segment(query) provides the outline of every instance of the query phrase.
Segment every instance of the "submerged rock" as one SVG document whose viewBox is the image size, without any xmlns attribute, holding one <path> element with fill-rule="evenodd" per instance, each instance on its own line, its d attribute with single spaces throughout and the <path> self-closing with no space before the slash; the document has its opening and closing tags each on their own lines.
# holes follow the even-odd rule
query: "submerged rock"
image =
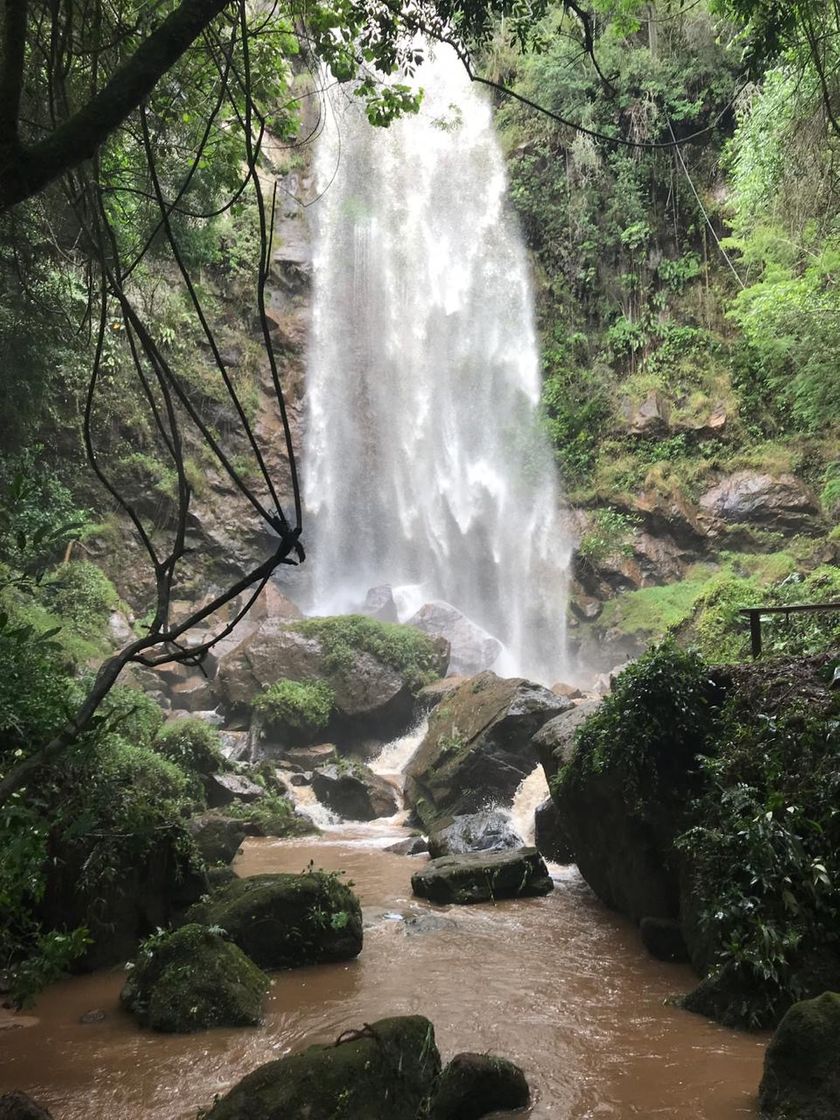
<svg viewBox="0 0 840 1120">
<path fill-rule="evenodd" d="M 344 1032 L 334 1045 L 314 1046 L 301 1053 L 289 1055 L 258 1068 L 242 1080 L 207 1113 L 206 1120 L 344 1120 L 417 1120 L 439 1073 L 441 1063 L 431 1022 L 420 1016 L 407 1016 L 380 1020 L 355 1031 Z"/>
<path fill-rule="evenodd" d="M 414 895 L 438 903 L 467 904 L 509 898 L 541 896 L 553 891 L 553 884 L 542 858 L 535 848 L 521 848 L 513 851 L 477 852 L 431 860 L 426 866 L 412 875 L 411 884 Z"/>
<path fill-rule="evenodd" d="M 454 816 L 475 812 L 494 802 L 511 802 L 518 784 L 532 772 L 538 760 L 531 738 L 551 718 L 568 707 L 569 703 L 541 686 L 521 678 L 502 679 L 489 671 L 465 682 L 431 713 L 428 732 L 408 768 L 406 775 L 406 796 L 427 830 L 447 824 Z"/>
<path fill-rule="evenodd" d="M 26 1094 L 19 1091 L 12 1092 L 0 1095 L 0 1120 L 52 1120 L 52 1114 L 44 1108 L 39 1105 Z"/>
<path fill-rule="evenodd" d="M 779 1024 L 767 1048 L 759 1098 L 763 1116 L 773 1120 L 833 1120 L 840 1116 L 840 994 L 827 992 L 817 998 L 798 1002 L 789 1009 Z"/>
<path fill-rule="evenodd" d="M 320 871 L 299 874 L 266 874 L 233 881 L 217 889 L 208 900 L 193 907 L 188 914 L 188 920 L 224 929 L 232 940 L 261 968 L 271 969 L 290 968 L 310 963 L 329 962 L 351 959 L 361 951 L 363 938 L 361 909 L 357 897 L 336 875 Z"/>
<path fill-rule="evenodd" d="M 246 834 L 241 821 L 212 810 L 191 818 L 186 823 L 186 830 L 192 838 L 201 856 L 208 865 L 229 864 L 234 858 Z"/>
<path fill-rule="evenodd" d="M 343 761 L 339 764 L 330 765 L 312 772 L 312 787 L 319 801 L 344 819 L 365 821 L 392 816 L 398 809 L 396 792 L 390 784 L 363 764 Z"/>
<path fill-rule="evenodd" d="M 491 809 L 472 814 L 456 816 L 450 825 L 429 835 L 428 850 L 433 858 L 476 851 L 495 851 L 522 848 L 525 842 L 512 826 L 507 814 L 497 809 Z"/>
<path fill-rule="evenodd" d="M 406 855 L 411 856 L 428 853 L 429 849 L 428 842 L 422 836 L 417 836 L 401 840 L 388 846 L 384 850 L 387 852 L 399 855 Z"/>
<path fill-rule="evenodd" d="M 429 1113 L 430 1120 L 478 1120 L 490 1113 L 523 1108 L 528 1104 L 530 1097 L 529 1086 L 522 1070 L 511 1061 L 488 1054 L 459 1053 L 447 1064 L 440 1077 L 431 1102 Z"/>
<path fill-rule="evenodd" d="M 262 1002 L 268 987 L 268 978 L 236 945 L 226 940 L 218 933 L 197 924 L 189 924 L 174 932 L 162 935 L 142 948 L 121 994 L 121 1002 L 144 1026 L 165 1033 L 185 1033 L 218 1026 L 230 1027 L 256 1025 L 261 1019 Z"/>
</svg>

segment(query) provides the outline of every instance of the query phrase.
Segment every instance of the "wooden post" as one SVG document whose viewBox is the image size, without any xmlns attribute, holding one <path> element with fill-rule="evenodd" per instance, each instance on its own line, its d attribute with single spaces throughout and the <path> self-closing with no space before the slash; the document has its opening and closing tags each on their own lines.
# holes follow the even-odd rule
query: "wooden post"
<svg viewBox="0 0 840 1120">
<path fill-rule="evenodd" d="M 761 625 L 760 610 L 754 610 L 749 612 L 751 644 L 751 650 L 753 659 L 759 658 L 762 650 Z"/>
</svg>

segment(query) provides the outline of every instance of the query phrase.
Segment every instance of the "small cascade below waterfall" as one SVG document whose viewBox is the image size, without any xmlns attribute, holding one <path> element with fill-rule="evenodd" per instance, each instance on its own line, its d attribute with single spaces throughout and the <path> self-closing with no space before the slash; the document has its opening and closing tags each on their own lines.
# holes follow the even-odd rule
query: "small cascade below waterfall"
<svg viewBox="0 0 840 1120">
<path fill-rule="evenodd" d="M 517 832 L 528 846 L 533 846 L 535 835 L 535 810 L 549 797 L 549 790 L 542 764 L 538 766 L 522 781 L 516 790 L 510 812 L 511 823 Z"/>
<path fill-rule="evenodd" d="M 356 832 L 368 830 L 373 838 L 384 842 L 393 840 L 392 831 L 403 824 L 408 814 L 403 803 L 404 772 L 425 737 L 428 727 L 428 717 L 423 717 L 417 724 L 403 735 L 383 745 L 381 752 L 369 763 L 369 769 L 390 783 L 398 795 L 399 811 L 391 817 L 380 818 L 372 822 L 345 821 L 319 801 L 310 785 L 290 785 L 289 794 L 298 812 L 307 817 L 321 830 L 332 832 L 348 829 Z"/>
<path fill-rule="evenodd" d="M 423 65 L 420 78 L 427 92 L 420 113 L 382 130 L 370 127 L 362 110 L 339 91 L 316 151 L 316 177 L 323 196 L 316 206 L 313 327 L 308 361 L 304 499 L 314 527 L 311 533 L 312 614 L 358 611 L 369 587 L 392 585 L 402 620 L 425 601 L 445 600 L 497 638 L 506 648 L 495 668 L 551 682 L 564 670 L 566 583 L 570 546 L 562 525 L 552 455 L 537 418 L 540 388 L 539 361 L 526 253 L 505 204 L 505 164 L 493 128 L 490 104 L 473 89 L 453 51 L 439 47 L 437 57 Z"/>
</svg>

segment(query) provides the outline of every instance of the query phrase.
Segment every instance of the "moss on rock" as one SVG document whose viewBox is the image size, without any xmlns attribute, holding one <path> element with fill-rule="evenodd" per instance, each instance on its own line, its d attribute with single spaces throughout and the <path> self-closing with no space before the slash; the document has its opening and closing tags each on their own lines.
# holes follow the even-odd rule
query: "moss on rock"
<svg viewBox="0 0 840 1120">
<path fill-rule="evenodd" d="M 336 875 L 317 870 L 300 874 L 264 874 L 236 880 L 216 890 L 208 900 L 193 907 L 188 914 L 189 920 L 223 928 L 235 943 L 263 969 L 292 968 L 307 964 L 352 959 L 361 951 L 363 938 L 361 909 L 357 897 Z"/>
<path fill-rule="evenodd" d="M 413 894 L 437 903 L 469 904 L 500 899 L 539 896 L 551 893 L 553 884 L 542 858 L 534 847 L 512 850 L 471 852 L 466 854 L 445 856 L 433 860 L 411 877 Z"/>
<path fill-rule="evenodd" d="M 196 924 L 189 924 L 174 932 L 155 935 L 144 944 L 121 994 L 121 1002 L 145 1026 L 166 1033 L 185 1033 L 218 1026 L 240 1026 L 255 1025 L 260 1021 L 262 1001 L 268 986 L 267 977 L 236 945 L 228 941 L 219 933 Z"/>
<path fill-rule="evenodd" d="M 443 1070 L 432 1099 L 429 1114 L 430 1120 L 478 1120 L 489 1113 L 522 1108 L 528 1104 L 530 1095 L 527 1081 L 521 1069 L 509 1060 L 488 1054 L 462 1053 L 455 1056 Z"/>
<path fill-rule="evenodd" d="M 346 1032 L 335 1045 L 313 1047 L 262 1066 L 247 1076 L 211 1109 L 205 1120 L 316 1120 L 417 1120 L 441 1067 L 432 1024 L 420 1015 L 380 1020 L 356 1032 Z"/>
<path fill-rule="evenodd" d="M 783 1017 L 766 1051 L 764 1073 L 760 1088 L 761 1113 L 771 1120 L 835 1120 L 840 1113 L 840 994 L 826 992 L 819 997 L 794 1004 Z"/>
</svg>

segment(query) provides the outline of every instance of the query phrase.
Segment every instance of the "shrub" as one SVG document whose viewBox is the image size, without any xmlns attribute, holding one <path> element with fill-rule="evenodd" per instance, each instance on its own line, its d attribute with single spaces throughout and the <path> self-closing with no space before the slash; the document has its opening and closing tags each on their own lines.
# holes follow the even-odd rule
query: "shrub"
<svg viewBox="0 0 840 1120">
<path fill-rule="evenodd" d="M 578 554 L 594 567 L 609 559 L 632 555 L 633 550 L 631 540 L 637 518 L 615 509 L 607 508 L 593 510 L 590 528 L 581 538 L 578 548 Z"/>
<path fill-rule="evenodd" d="M 618 676 L 613 690 L 577 732 L 577 749 L 571 762 L 561 770 L 557 780 L 570 790 L 583 784 L 591 772 L 621 771 L 630 810 L 642 816 L 657 812 L 661 802 L 679 801 L 684 796 L 685 778 L 697 770 L 695 760 L 706 751 L 714 729 L 720 694 L 710 678 L 706 663 L 696 652 L 682 650 L 669 640 L 651 649 Z"/>
<path fill-rule="evenodd" d="M 282 679 L 267 687 L 255 700 L 254 708 L 270 723 L 301 732 L 307 736 L 316 734 L 328 725 L 335 704 L 335 694 L 328 684 L 322 681 L 296 681 Z"/>
<path fill-rule="evenodd" d="M 254 832 L 264 836 L 285 837 L 302 836 L 318 831 L 314 824 L 305 818 L 296 814 L 292 803 L 286 796 L 271 793 L 251 804 L 235 802 L 225 809 L 225 814 L 247 822 Z"/>
<path fill-rule="evenodd" d="M 785 662 L 755 671 L 758 683 L 737 682 L 723 713 L 717 753 L 703 760 L 704 791 L 690 808 L 694 824 L 677 842 L 694 885 L 701 922 L 712 949 L 711 982 L 731 994 L 725 1018 L 736 1025 L 771 1026 L 793 1000 L 818 994 L 831 979 L 819 975 L 820 961 L 831 959 L 840 917 L 840 834 L 836 807 L 840 793 L 840 697 L 822 696 L 809 680 L 801 691 L 796 688 L 801 670 Z M 834 662 L 828 661 L 822 673 L 829 677 Z M 770 694 L 779 688 L 782 705 Z"/>
<path fill-rule="evenodd" d="M 101 633 L 111 612 L 119 606 L 119 597 L 112 583 L 98 566 L 87 561 L 73 561 L 62 565 L 46 578 L 43 585 L 45 603 L 50 610 L 84 637 L 95 638 Z"/>
<path fill-rule="evenodd" d="M 190 774 L 205 775 L 228 769 L 228 764 L 221 751 L 221 740 L 217 730 L 204 721 L 196 718 L 187 718 L 166 724 L 157 735 L 153 744 L 155 751 Z"/>
</svg>

